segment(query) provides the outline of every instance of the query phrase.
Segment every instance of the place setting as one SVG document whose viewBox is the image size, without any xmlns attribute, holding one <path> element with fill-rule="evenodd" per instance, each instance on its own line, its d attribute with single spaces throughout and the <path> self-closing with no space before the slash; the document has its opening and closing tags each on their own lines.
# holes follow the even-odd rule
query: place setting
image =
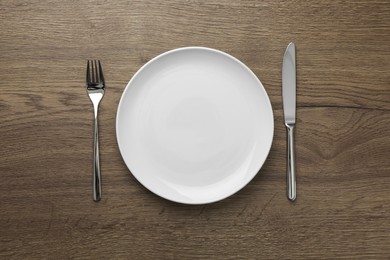
<svg viewBox="0 0 390 260">
<path fill-rule="evenodd" d="M 119 151 L 130 173 L 147 189 L 158 196 L 174 202 L 193 205 L 213 203 L 234 195 L 249 183 L 261 170 L 270 152 L 274 137 L 274 124 L 284 124 L 286 128 L 286 192 L 288 200 L 292 202 L 296 200 L 296 183 L 294 137 L 294 130 L 296 119 L 296 78 L 295 45 L 290 42 L 285 51 L 281 71 L 282 79 L 281 96 L 283 100 L 284 122 L 275 121 L 273 109 L 265 87 L 248 66 L 228 53 L 211 48 L 194 46 L 175 49 L 160 54 L 143 65 L 132 77 L 123 91 L 116 113 L 116 137 Z M 103 60 L 88 60 L 87 65 L 86 81 L 87 93 L 93 108 L 93 170 L 92 174 L 93 200 L 97 202 L 105 195 L 101 179 L 105 177 L 100 168 L 98 122 L 99 103 L 104 102 L 104 95 L 110 95 L 110 84 L 104 80 Z"/>
<path fill-rule="evenodd" d="M 0 51 L 1 174 L 0 259 L 294 259 L 390 259 L 390 206 L 388 193 L 390 188 L 390 139 L 388 127 L 390 123 L 390 15 L 390 1 L 256 1 L 22 1 L 0 1 L 1 38 Z"/>
</svg>

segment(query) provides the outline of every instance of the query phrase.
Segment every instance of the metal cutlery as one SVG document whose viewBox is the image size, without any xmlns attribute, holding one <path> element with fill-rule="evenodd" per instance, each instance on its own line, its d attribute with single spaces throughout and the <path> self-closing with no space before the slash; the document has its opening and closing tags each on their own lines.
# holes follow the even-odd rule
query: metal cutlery
<svg viewBox="0 0 390 260">
<path fill-rule="evenodd" d="M 291 42 L 287 47 L 284 56 L 283 64 L 282 69 L 282 91 L 283 101 L 284 119 L 285 125 L 287 129 L 287 195 L 289 200 L 294 201 L 296 198 L 296 183 L 295 160 L 294 135 L 294 129 L 296 121 L 296 70 L 295 47 L 294 43 Z"/>
<path fill-rule="evenodd" d="M 101 197 L 101 184 L 100 163 L 99 158 L 98 123 L 98 110 L 100 102 L 104 96 L 105 90 L 105 84 L 102 67 L 100 61 L 93 60 L 89 60 L 87 64 L 86 82 L 87 88 L 87 93 L 93 105 L 94 111 L 94 134 L 93 132 L 94 140 L 94 145 L 93 174 L 93 199 L 95 202 L 100 201 Z"/>
</svg>

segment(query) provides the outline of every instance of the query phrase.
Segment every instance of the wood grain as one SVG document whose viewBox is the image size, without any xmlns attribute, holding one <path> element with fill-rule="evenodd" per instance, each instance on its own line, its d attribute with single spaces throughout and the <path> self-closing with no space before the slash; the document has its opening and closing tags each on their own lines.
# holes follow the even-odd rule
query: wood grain
<svg viewBox="0 0 390 260">
<path fill-rule="evenodd" d="M 390 254 L 390 48 L 390 1 L 355 1 L 195 1 L 93 1 L 21 1 L 0 1 L 0 137 L 0 258 L 7 259 L 306 259 L 390 259 Z M 158 54 L 174 48 L 194 45 L 212 47 L 228 52 L 246 63 L 262 81 L 271 99 L 275 116 L 275 138 L 269 157 L 261 171 L 250 184 L 234 196 L 220 202 L 203 206 L 180 205 L 162 199 L 148 192 L 130 175 L 119 154 L 115 136 L 115 118 L 118 102 L 124 87 L 139 67 Z M 298 75 L 297 148 L 298 198 L 294 204 L 287 201 L 285 191 L 286 144 L 281 101 L 281 66 L 284 49 L 289 41 L 296 42 Z M 107 93 L 101 105 L 100 124 L 101 162 L 103 181 L 103 200 L 99 203 L 92 202 L 92 108 L 84 87 L 86 59 L 102 59 L 107 83 Z"/>
</svg>

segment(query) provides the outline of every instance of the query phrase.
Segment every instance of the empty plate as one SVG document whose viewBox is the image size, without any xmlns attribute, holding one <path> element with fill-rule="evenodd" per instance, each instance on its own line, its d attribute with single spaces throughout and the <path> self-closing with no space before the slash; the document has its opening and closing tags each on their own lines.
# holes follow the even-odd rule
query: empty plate
<svg viewBox="0 0 390 260">
<path fill-rule="evenodd" d="M 272 107 L 266 91 L 259 80 L 250 69 L 241 62 L 228 54 L 214 49 L 199 47 L 188 47 L 169 51 L 156 57 L 144 65 L 132 78 L 125 89 L 119 104 L 116 121 L 117 139 L 122 157 L 131 172 L 138 181 L 155 194 L 172 201 L 188 204 L 201 204 L 214 202 L 225 198 L 239 191 L 257 174 L 267 157 L 273 140 L 274 125 Z"/>
</svg>

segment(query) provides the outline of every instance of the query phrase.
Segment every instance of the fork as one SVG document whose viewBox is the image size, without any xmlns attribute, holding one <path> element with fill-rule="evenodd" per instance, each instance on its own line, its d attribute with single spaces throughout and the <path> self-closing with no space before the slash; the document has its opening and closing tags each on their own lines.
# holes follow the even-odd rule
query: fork
<svg viewBox="0 0 390 260">
<path fill-rule="evenodd" d="M 94 111 L 94 148 L 93 171 L 93 200 L 96 202 L 100 201 L 101 197 L 101 176 L 100 171 L 99 152 L 98 129 L 98 112 L 99 104 L 104 95 L 105 91 L 105 84 L 102 67 L 100 61 L 93 60 L 88 60 L 86 77 L 87 93 L 93 105 Z"/>
</svg>

